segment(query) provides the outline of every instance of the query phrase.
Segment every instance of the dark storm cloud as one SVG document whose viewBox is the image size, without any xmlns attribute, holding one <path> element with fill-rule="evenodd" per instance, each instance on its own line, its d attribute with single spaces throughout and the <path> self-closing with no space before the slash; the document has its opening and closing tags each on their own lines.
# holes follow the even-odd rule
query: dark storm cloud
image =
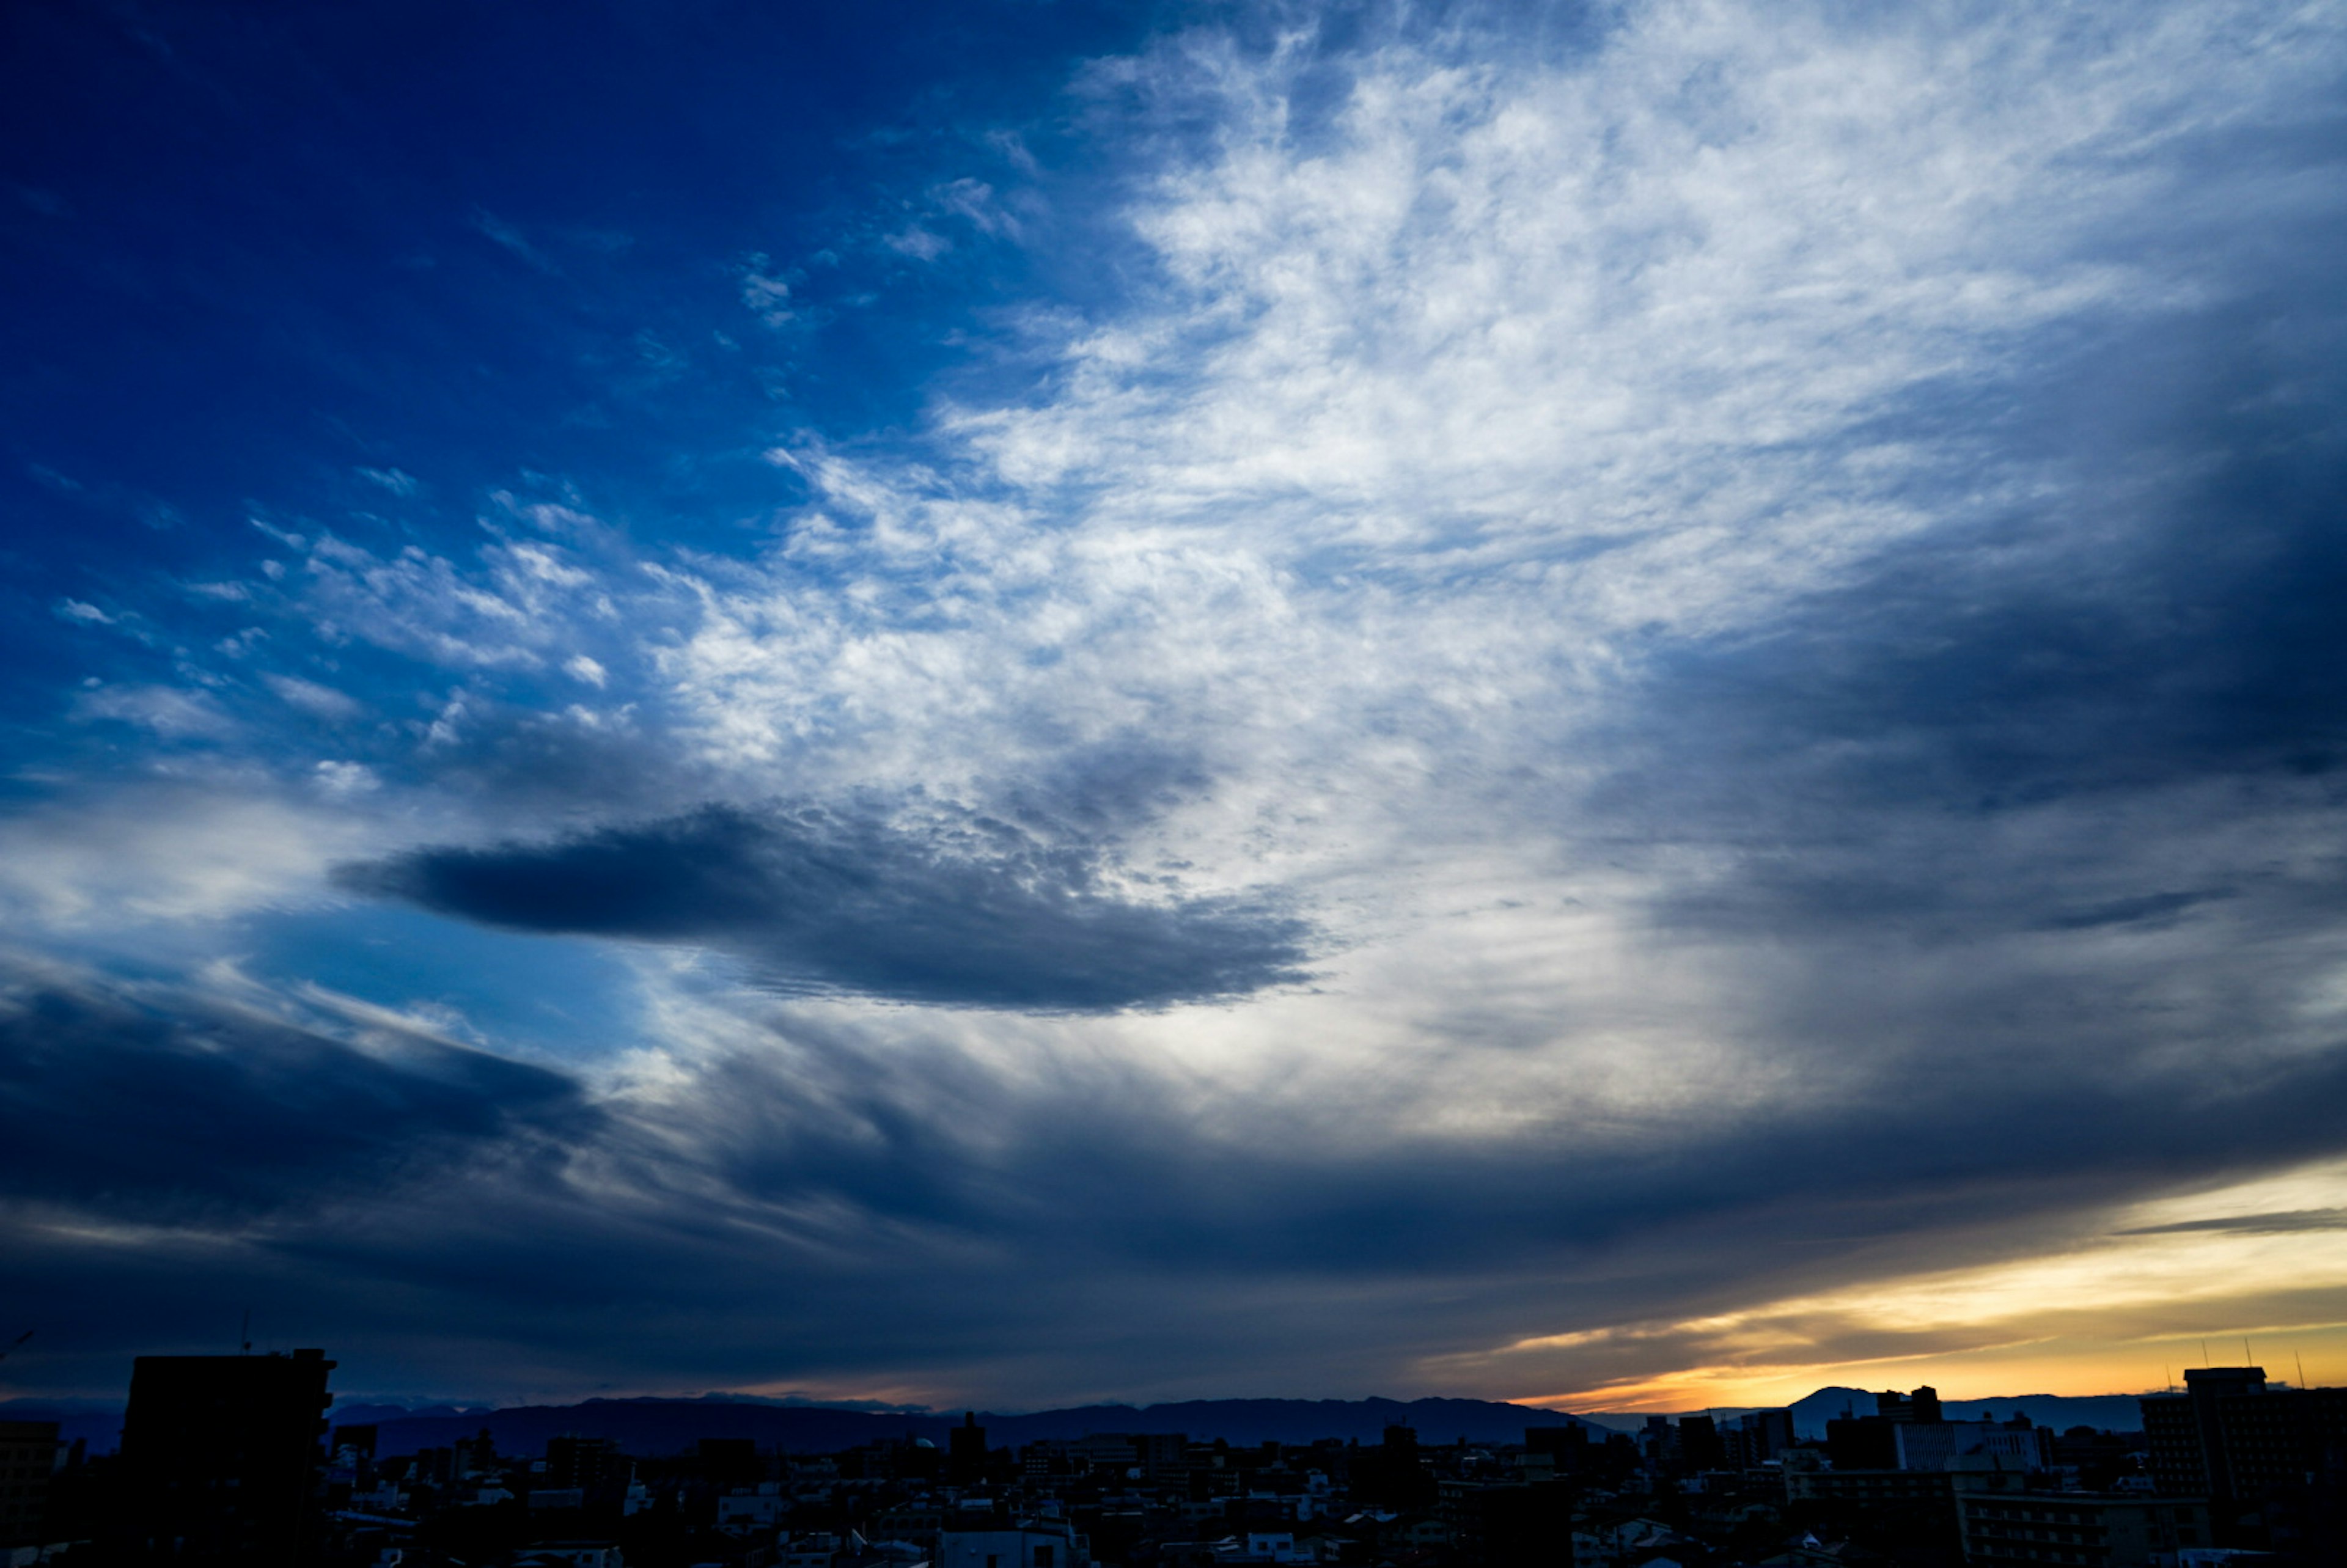
<svg viewBox="0 0 2347 1568">
<path fill-rule="evenodd" d="M 2310 283 L 2185 325 L 2158 343 L 2128 337 L 2077 352 L 1993 408 L 1947 393 L 1918 397 L 1895 424 L 1901 434 L 1976 432 L 2023 447 L 2058 426 L 2067 476 L 2057 506 L 2032 502 L 1902 542 L 1750 632 L 1657 652 L 1646 666 L 1643 721 L 1616 729 L 1618 770 L 1601 797 L 1607 813 L 1676 837 L 1711 838 L 1744 852 L 1741 875 L 1683 897 L 1674 919 L 1937 920 L 1942 935 L 1994 927 L 2065 933 L 2221 917 L 2252 920 L 2270 903 L 2275 859 L 2234 864 L 2188 852 L 2215 813 L 2235 833 L 2280 806 L 2333 814 L 2347 743 L 2347 383 L 2338 372 L 2342 318 L 2335 289 Z M 2026 848 L 1998 835 L 2015 821 L 2065 812 L 2116 842 L 2048 835 Z M 2301 908 L 2336 906 L 2347 881 L 2289 890 Z M 2291 854 L 2347 848 L 2337 831 Z"/>
<path fill-rule="evenodd" d="M 1003 790 L 1003 811 L 1045 837 L 1109 840 L 1163 815 L 1174 805 L 1209 794 L 1213 780 L 1197 757 L 1134 734 L 1120 734 L 1104 741 L 1070 750 L 1037 776 L 1010 781 Z"/>
<path fill-rule="evenodd" d="M 2051 930 L 2075 930 L 2164 921 L 2178 916 L 2197 907 L 2231 896 L 2226 889 L 2209 891 L 2157 893 L 2116 900 L 2097 906 L 2046 916 L 2040 923 L 2041 928 Z"/>
<path fill-rule="evenodd" d="M 887 1063 L 871 1048 L 801 1033 L 790 1061 L 741 1055 L 713 1062 L 689 1102 L 664 1110 L 741 1200 L 790 1206 L 812 1198 L 979 1243 L 1048 1245 L 1064 1267 L 1344 1278 L 1505 1272 L 1564 1266 L 1678 1228 L 1734 1222 L 1756 1267 L 1771 1246 L 2018 1219 L 2122 1196 L 2142 1185 L 2325 1153 L 2337 1141 L 2332 1108 L 2347 1094 L 2347 1053 L 2240 1073 L 2224 1092 L 2199 1087 L 2200 1069 L 2155 1066 L 2120 1018 L 2032 1076 L 1983 1078 L 1982 1057 L 1958 1054 L 1972 1020 L 1957 1018 L 1934 1040 L 1949 1066 L 1901 1078 L 1893 1092 L 1741 1119 L 1688 1147 L 1556 1127 L 1466 1141 L 1395 1133 L 1365 1149 L 1286 1106 L 1222 1107 L 1210 1116 L 1168 1113 L 1162 1087 L 1145 1071 L 1094 1066 L 1042 1083 L 1004 1079 L 965 1058 L 915 1050 Z M 1714 1280 L 1722 1267 L 1716 1245 L 1686 1264 Z M 1737 1173 L 1768 1172 L 1760 1191 Z"/>
<path fill-rule="evenodd" d="M 668 1095 L 608 1102 L 594 1118 L 533 1109 L 570 1102 L 528 1078 L 497 1085 L 462 1115 L 395 1121 L 411 1157 L 310 1139 L 295 1115 L 349 1105 L 351 1064 L 315 1047 L 244 1069 L 271 1109 L 236 1112 L 199 1093 L 174 1118 L 142 1112 L 115 1133 L 84 1117 L 65 1131 L 87 1144 L 63 1204 L 97 1220 L 142 1216 L 175 1179 L 120 1140 L 160 1136 L 176 1160 L 220 1162 L 225 1173 L 176 1177 L 279 1212 L 268 1236 L 190 1270 L 46 1235 L 11 1245 L 10 1283 L 59 1316 L 87 1309 L 120 1341 L 155 1345 L 244 1290 L 333 1327 L 346 1352 L 445 1369 L 472 1389 L 592 1386 L 619 1352 L 636 1384 L 689 1388 L 927 1367 L 984 1368 L 1040 1399 L 1154 1378 L 1164 1390 L 1277 1387 L 1300 1374 L 1375 1389 L 1412 1357 L 1504 1340 L 1571 1313 L 1600 1321 L 1722 1307 L 1734 1293 L 1829 1286 L 1905 1245 L 1935 1266 L 2061 1235 L 2078 1213 L 2158 1184 L 2295 1158 L 2329 1146 L 2347 1061 L 2301 1061 L 2196 1098 L 2191 1070 L 1983 1075 L 1971 1066 L 1902 1085 L 1902 1095 L 1746 1120 L 1665 1151 L 1559 1127 L 1465 1141 L 1392 1133 L 1370 1147 L 1286 1105 L 1185 1110 L 1142 1064 L 1095 1060 L 1040 1073 L 990 1067 L 936 1040 L 811 1030 L 779 1011 L 770 1050 L 720 1056 Z M 193 1020 L 109 1048 L 113 1073 L 169 1084 Z M 87 1099 L 87 1086 L 56 1051 L 20 1065 L 15 1082 Z M 219 1119 L 250 1144 L 291 1140 L 288 1152 L 224 1149 L 205 1128 Z M 312 1219 L 299 1201 L 328 1184 L 349 1200 Z M 459 1344 L 431 1344 L 448 1322 L 465 1325 Z"/>
<path fill-rule="evenodd" d="M 344 887 L 507 928 L 706 944 L 743 954 L 773 985 L 787 989 L 852 992 L 906 1001 L 1044 1011 L 1104 1011 L 1240 995 L 1302 979 L 1307 928 L 1297 918 L 1258 902 L 1229 898 L 1139 903 L 1111 892 L 1089 855 L 1049 849 L 999 823 L 959 819 L 926 831 L 812 809 L 754 812 L 713 804 L 686 815 L 541 843 L 423 850 L 339 871 Z"/>
<path fill-rule="evenodd" d="M 49 973 L 15 977 L 0 997 L 0 1184 L 6 1197 L 90 1205 L 118 1218 L 158 1220 L 268 1212 L 383 1180 L 396 1170 L 436 1167 L 465 1152 L 581 1127 L 589 1117 L 572 1082 L 552 1072 L 415 1035 L 380 1040 L 370 1050 L 186 991 L 149 998 Z"/>
</svg>

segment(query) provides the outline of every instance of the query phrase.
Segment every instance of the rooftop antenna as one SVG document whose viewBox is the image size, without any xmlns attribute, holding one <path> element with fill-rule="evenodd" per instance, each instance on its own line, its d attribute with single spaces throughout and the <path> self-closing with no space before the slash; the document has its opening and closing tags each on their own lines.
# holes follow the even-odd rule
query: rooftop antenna
<svg viewBox="0 0 2347 1568">
<path fill-rule="evenodd" d="M 2204 1368 L 2211 1366 L 2208 1346 L 2208 1342 L 2204 1337 L 2202 1341 L 2204 1355 Z"/>
<path fill-rule="evenodd" d="M 2303 1371 L 2302 1358 L 2298 1351 L 2293 1349 L 2293 1357 L 2298 1377 L 2297 1388 L 2303 1389 L 2307 1386 Z"/>
<path fill-rule="evenodd" d="M 2254 1363 L 2254 1358 L 2250 1349 L 2249 1337 L 2245 1336 L 2243 1339 L 2244 1352 L 2244 1365 L 2247 1366 Z"/>
</svg>

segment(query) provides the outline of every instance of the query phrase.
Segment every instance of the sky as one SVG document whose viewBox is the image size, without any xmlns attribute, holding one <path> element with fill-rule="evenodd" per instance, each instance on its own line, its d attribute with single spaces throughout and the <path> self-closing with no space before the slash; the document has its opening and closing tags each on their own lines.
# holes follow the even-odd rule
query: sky
<svg viewBox="0 0 2347 1568">
<path fill-rule="evenodd" d="M 2243 1348 L 2279 1378 L 2347 1384 L 2347 6 L 2331 3 L 1106 4 L 60 4 L 0 9 L 0 1397 L 118 1396 L 140 1352 L 323 1346 L 345 1393 L 501 1401 L 716 1390 L 1018 1409 L 1102 1399 L 1463 1395 L 1599 1409 L 1778 1403 L 1829 1383 L 1983 1396 L 2141 1391 Z"/>
</svg>

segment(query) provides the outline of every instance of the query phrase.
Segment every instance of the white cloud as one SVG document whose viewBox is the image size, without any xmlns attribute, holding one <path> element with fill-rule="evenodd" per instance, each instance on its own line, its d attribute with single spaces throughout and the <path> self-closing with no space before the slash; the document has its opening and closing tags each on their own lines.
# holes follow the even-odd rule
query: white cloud
<svg viewBox="0 0 2347 1568">
<path fill-rule="evenodd" d="M 963 220 L 982 234 L 991 238 L 1017 238 L 1021 231 L 1018 219 L 1007 210 L 1000 197 L 989 183 L 971 178 L 962 178 L 938 187 L 929 193 L 929 200 L 938 211 Z"/>
<path fill-rule="evenodd" d="M 26 919 L 26 927 L 56 931 L 118 931 L 147 922 L 210 921 L 284 899 L 315 897 L 329 862 L 353 853 L 369 835 L 363 821 L 279 796 L 263 783 L 221 781 L 220 787 L 149 785 L 95 794 L 73 804 L 41 806 L 0 818 L 0 896 Z"/>
<path fill-rule="evenodd" d="M 472 226 L 490 241 L 541 272 L 551 272 L 556 270 L 547 257 L 527 239 L 518 228 L 484 209 L 476 208 L 471 216 Z"/>
<path fill-rule="evenodd" d="M 395 496 L 404 498 L 413 497 L 420 488 L 419 483 L 415 477 L 395 467 L 386 469 L 363 466 L 357 470 L 360 476 Z"/>
<path fill-rule="evenodd" d="M 166 686 L 100 686 L 77 696 L 73 712 L 81 720 L 114 720 L 140 725 L 165 740 L 225 739 L 238 734 L 242 727 L 205 692 Z"/>
<path fill-rule="evenodd" d="M 312 717 L 331 722 L 346 722 L 361 715 L 364 711 L 363 705 L 344 693 L 327 686 L 292 676 L 272 673 L 262 676 L 265 683 L 287 704 Z"/>
<path fill-rule="evenodd" d="M 380 787 L 380 780 L 372 770 L 364 764 L 348 761 L 328 760 L 316 764 L 315 774 L 319 788 L 330 796 L 345 796 L 371 792 Z"/>
<path fill-rule="evenodd" d="M 609 613 L 609 596 L 594 573 L 576 563 L 563 547 L 538 539 L 501 540 L 482 548 L 476 570 L 414 545 L 384 557 L 329 534 L 308 543 L 302 578 L 292 586 L 295 606 L 328 644 L 354 638 L 441 666 L 458 669 L 527 670 L 543 667 L 579 618 Z M 569 526 L 579 518 L 563 507 L 521 509 L 539 526 Z"/>
<path fill-rule="evenodd" d="M 915 223 L 884 237 L 883 243 L 895 252 L 923 261 L 935 261 L 952 249 L 952 242 L 945 237 Z"/>
<path fill-rule="evenodd" d="M 796 318 L 790 305 L 792 291 L 787 279 L 770 273 L 768 258 L 761 254 L 751 257 L 749 264 L 742 270 L 741 302 L 767 326 L 780 329 Z"/>
<path fill-rule="evenodd" d="M 1128 220 L 1163 263 L 1163 287 L 1061 339 L 1060 376 L 1035 403 L 942 409 L 938 454 L 901 465 L 803 446 L 793 459 L 819 494 L 769 570 L 672 577 L 701 607 L 692 636 L 655 654 L 712 755 L 763 768 L 782 756 L 839 778 L 970 784 L 1124 733 L 1196 749 L 1219 777 L 1217 859 L 1269 832 L 1287 853 L 1359 857 L 1367 835 L 1460 831 L 1455 792 L 1486 771 L 1549 763 L 1594 715 L 1635 643 L 1752 627 L 1894 539 L 1978 518 L 2065 482 L 2041 458 L 1901 427 L 1901 400 L 1955 385 L 1988 394 L 2053 326 L 2139 322 L 2207 298 L 2202 233 L 2119 248 L 2106 239 L 2163 225 L 2193 137 L 2270 116 L 2339 59 L 2336 30 L 2270 7 L 2156 7 L 2116 27 L 2073 26 L 2064 12 L 1852 20 L 1817 8 L 1672 4 L 1627 8 L 1586 55 L 1549 66 L 1399 41 L 1356 56 L 1342 109 L 1307 135 L 1291 95 L 1316 60 L 1198 38 L 1101 72 L 1215 129 L 1141 190 Z"/>
</svg>

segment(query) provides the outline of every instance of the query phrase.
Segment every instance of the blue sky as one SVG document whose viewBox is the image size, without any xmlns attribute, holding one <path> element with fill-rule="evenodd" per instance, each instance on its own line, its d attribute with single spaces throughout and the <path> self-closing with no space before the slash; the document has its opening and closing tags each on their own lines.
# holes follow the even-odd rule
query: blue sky
<svg viewBox="0 0 2347 1568">
<path fill-rule="evenodd" d="M 328 1345 L 365 1392 L 498 1399 L 717 1389 L 1024 1407 L 1091 1398 L 1465 1393 L 1611 1408 L 1780 1399 L 1829 1381 L 2081 1393 L 2145 1386 L 2200 1337 L 2248 1337 L 2347 1380 L 2337 1234 L 2347 1200 L 2347 916 L 2342 887 L 2342 303 L 2347 27 L 2331 6 L 1122 5 L 1022 3 L 922 7 L 12 7 L 0 69 L 0 648 L 16 676 L 0 694 L 0 1292 L 38 1329 L 0 1393 L 111 1392 L 136 1351 L 225 1345 L 247 1305 L 268 1339 Z"/>
</svg>

